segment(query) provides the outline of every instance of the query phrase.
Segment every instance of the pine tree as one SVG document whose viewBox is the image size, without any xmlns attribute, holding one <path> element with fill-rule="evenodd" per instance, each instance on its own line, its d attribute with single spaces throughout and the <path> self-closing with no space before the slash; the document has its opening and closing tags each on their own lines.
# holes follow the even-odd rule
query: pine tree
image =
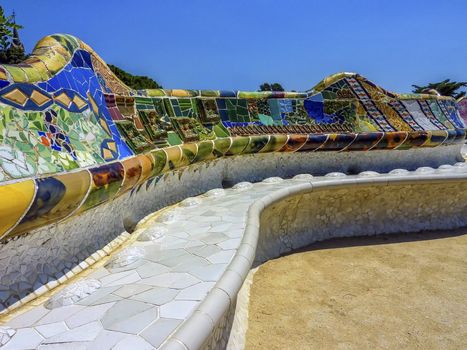
<svg viewBox="0 0 467 350">
<path fill-rule="evenodd" d="M 22 61 L 26 58 L 24 47 L 19 37 L 18 29 L 22 29 L 22 26 L 15 23 L 15 13 L 9 16 L 5 16 L 3 8 L 0 5 L 0 63 L 18 63 Z"/>
<path fill-rule="evenodd" d="M 20 41 L 18 32 L 16 28 L 14 28 L 13 31 L 13 38 L 11 43 L 6 53 L 7 57 L 8 63 L 12 64 L 16 64 L 22 62 L 26 57 L 24 47 L 21 41 Z"/>
</svg>

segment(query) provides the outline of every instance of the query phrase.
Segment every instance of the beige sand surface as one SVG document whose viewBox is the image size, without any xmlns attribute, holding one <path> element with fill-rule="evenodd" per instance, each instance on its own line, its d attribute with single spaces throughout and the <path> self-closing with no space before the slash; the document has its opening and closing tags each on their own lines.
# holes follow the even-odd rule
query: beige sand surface
<svg viewBox="0 0 467 350">
<path fill-rule="evenodd" d="M 308 250 L 270 261 L 261 266 L 255 276 L 251 291 L 249 324 L 245 349 L 467 349 L 467 235 L 465 231 L 454 233 L 430 233 L 331 240 L 310 246 Z"/>
</svg>

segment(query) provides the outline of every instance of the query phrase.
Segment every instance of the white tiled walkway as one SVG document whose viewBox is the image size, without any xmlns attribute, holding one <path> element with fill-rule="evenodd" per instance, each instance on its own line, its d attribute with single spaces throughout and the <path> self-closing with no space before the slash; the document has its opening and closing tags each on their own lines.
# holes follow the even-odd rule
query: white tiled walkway
<svg viewBox="0 0 467 350">
<path fill-rule="evenodd" d="M 133 235 L 162 237 L 152 241 L 136 240 L 110 260 L 105 267 L 100 267 L 87 276 L 84 280 L 97 280 L 101 286 L 88 296 L 71 305 L 47 309 L 45 304 L 19 315 L 4 325 L 16 329 L 16 335 L 1 349 L 99 349 L 150 349 L 160 347 L 164 340 L 187 318 L 208 293 L 226 269 L 240 243 L 244 230 L 247 211 L 252 202 L 275 190 L 295 184 L 299 180 L 286 180 L 278 182 L 264 182 L 223 190 L 213 190 L 199 197 L 200 201 L 187 199 L 169 210 L 150 216 Z M 118 262 L 123 262 L 129 265 L 118 267 Z"/>
</svg>

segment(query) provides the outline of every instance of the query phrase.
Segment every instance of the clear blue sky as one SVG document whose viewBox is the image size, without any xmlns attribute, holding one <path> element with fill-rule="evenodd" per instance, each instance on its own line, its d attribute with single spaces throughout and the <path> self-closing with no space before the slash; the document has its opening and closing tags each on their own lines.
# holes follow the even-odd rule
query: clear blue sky
<svg viewBox="0 0 467 350">
<path fill-rule="evenodd" d="M 307 90 L 327 75 L 341 71 L 355 71 L 384 87 L 397 92 L 409 92 L 412 84 L 422 84 L 443 79 L 467 80 L 467 0 L 365 0 L 301 1 L 287 0 L 163 0 L 128 1 L 92 0 L 2 0 L 2 4 L 8 15 L 14 8 L 18 22 L 26 27 L 19 33 L 27 50 L 31 50 L 36 42 L 43 36 L 54 33 L 69 33 L 77 36 L 89 44 L 109 63 L 113 63 L 132 73 L 151 76 L 166 88 L 256 90 L 263 81 L 280 82 L 286 89 Z"/>
</svg>

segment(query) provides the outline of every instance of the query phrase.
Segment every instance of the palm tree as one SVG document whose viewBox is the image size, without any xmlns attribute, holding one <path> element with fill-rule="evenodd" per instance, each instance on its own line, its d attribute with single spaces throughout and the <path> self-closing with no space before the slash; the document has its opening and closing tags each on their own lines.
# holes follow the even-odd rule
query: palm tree
<svg viewBox="0 0 467 350">
<path fill-rule="evenodd" d="M 443 96 L 448 96 L 453 97 L 457 100 L 465 96 L 467 91 L 457 91 L 460 89 L 467 87 L 467 82 L 460 82 L 450 81 L 450 79 L 447 79 L 440 82 L 434 83 L 430 83 L 425 86 L 412 85 L 414 89 L 413 90 L 414 93 L 431 93 L 430 90 L 434 90 L 438 93 Z"/>
</svg>

